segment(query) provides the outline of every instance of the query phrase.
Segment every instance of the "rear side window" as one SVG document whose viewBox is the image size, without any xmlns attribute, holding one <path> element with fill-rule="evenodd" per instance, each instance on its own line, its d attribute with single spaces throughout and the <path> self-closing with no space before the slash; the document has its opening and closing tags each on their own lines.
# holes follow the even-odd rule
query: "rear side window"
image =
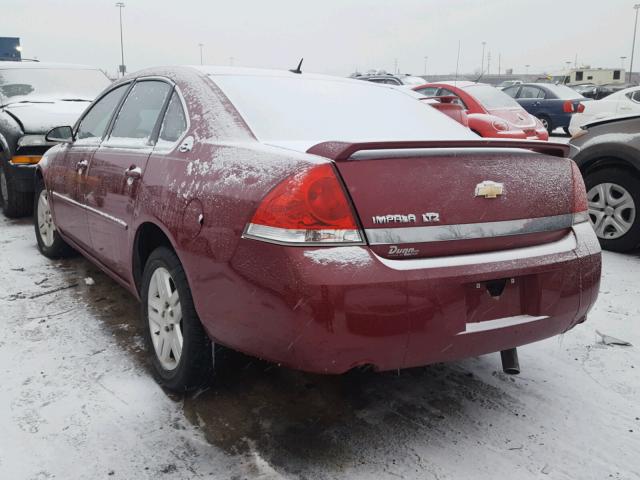
<svg viewBox="0 0 640 480">
<path fill-rule="evenodd" d="M 425 96 L 435 96 L 438 88 L 436 87 L 427 87 L 415 90 L 417 92 L 424 95 Z"/>
<path fill-rule="evenodd" d="M 638 90 L 636 91 L 627 93 L 626 96 L 631 100 L 637 103 L 640 103 L 640 90 Z"/>
<path fill-rule="evenodd" d="M 99 143 L 105 132 L 113 112 L 119 103 L 129 84 L 118 87 L 108 93 L 99 100 L 84 117 L 79 124 L 76 134 L 76 144 L 90 144 Z"/>
<path fill-rule="evenodd" d="M 504 89 L 503 88 L 503 92 L 514 99 L 517 95 L 519 87 L 520 88 L 518 85 L 515 85 Z"/>
<path fill-rule="evenodd" d="M 148 146 L 160 113 L 171 90 L 171 86 L 161 81 L 141 81 L 134 85 L 124 102 L 116 118 L 110 137 L 109 142 L 115 144 L 124 144 L 129 147 L 139 147 Z"/>
<path fill-rule="evenodd" d="M 173 143 L 177 141 L 187 129 L 187 120 L 178 94 L 174 92 L 168 106 L 161 128 L 158 143 L 159 145 L 163 142 L 169 143 Z"/>
<path fill-rule="evenodd" d="M 533 99 L 540 98 L 544 98 L 544 92 L 540 89 L 536 87 L 528 86 L 522 86 L 518 98 Z"/>
<path fill-rule="evenodd" d="M 444 88 L 441 88 L 438 94 L 438 96 L 453 96 L 457 98 L 451 103 L 453 103 L 462 106 L 465 110 L 467 107 L 460 97 L 452 91 L 449 90 Z"/>
</svg>

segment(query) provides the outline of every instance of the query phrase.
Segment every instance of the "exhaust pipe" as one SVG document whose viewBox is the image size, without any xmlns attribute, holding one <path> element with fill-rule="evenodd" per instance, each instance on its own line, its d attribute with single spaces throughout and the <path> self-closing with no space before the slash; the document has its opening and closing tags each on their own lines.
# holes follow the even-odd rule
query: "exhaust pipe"
<svg viewBox="0 0 640 480">
<path fill-rule="evenodd" d="M 503 370 L 506 374 L 515 375 L 519 374 L 520 372 L 517 350 L 516 348 L 500 351 L 501 355 L 502 365 Z"/>
</svg>

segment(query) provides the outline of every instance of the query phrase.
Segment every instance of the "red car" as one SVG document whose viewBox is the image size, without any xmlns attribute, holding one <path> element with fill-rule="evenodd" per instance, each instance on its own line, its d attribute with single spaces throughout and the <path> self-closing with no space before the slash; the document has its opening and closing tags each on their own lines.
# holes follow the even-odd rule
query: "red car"
<svg viewBox="0 0 640 480">
<path fill-rule="evenodd" d="M 548 140 L 549 134 L 540 121 L 525 110 L 512 98 L 496 88 L 487 84 L 465 81 L 449 82 L 430 83 L 415 87 L 414 90 L 428 97 L 451 96 L 456 96 L 467 111 L 469 128 L 482 137 L 490 138 L 513 139 Z"/>
<path fill-rule="evenodd" d="M 584 183 L 574 163 L 565 157 L 568 147 L 546 142 L 482 141 L 462 125 L 396 89 L 356 80 L 299 73 L 212 67 L 179 67 L 146 70 L 118 81 L 99 96 L 73 127 L 57 127 L 46 137 L 61 144 L 49 150 L 38 166 L 39 183 L 35 206 L 35 232 L 40 252 L 54 258 L 79 251 L 140 299 L 155 375 L 161 384 L 176 391 L 197 386 L 212 373 L 212 341 L 281 364 L 306 371 L 337 374 L 365 364 L 383 370 L 411 367 L 498 351 L 513 353 L 514 347 L 565 332 L 584 321 L 597 296 L 600 273 L 600 247 L 588 220 Z"/>
</svg>

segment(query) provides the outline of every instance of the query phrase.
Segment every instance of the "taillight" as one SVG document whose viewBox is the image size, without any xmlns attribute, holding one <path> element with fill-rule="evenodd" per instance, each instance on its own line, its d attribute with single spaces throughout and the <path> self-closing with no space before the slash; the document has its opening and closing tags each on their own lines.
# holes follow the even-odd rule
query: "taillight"
<svg viewBox="0 0 640 480">
<path fill-rule="evenodd" d="M 506 121 L 500 120 L 493 120 L 492 123 L 493 127 L 498 131 L 505 131 L 509 130 L 509 126 Z"/>
<path fill-rule="evenodd" d="M 563 105 L 563 111 L 566 113 L 572 113 L 574 110 L 574 106 L 572 102 L 573 101 L 565 101 Z"/>
<path fill-rule="evenodd" d="M 362 243 L 363 239 L 346 195 L 331 165 L 323 163 L 289 177 L 276 186 L 262 201 L 245 230 L 245 237 L 281 243 L 294 244 Z"/>
<path fill-rule="evenodd" d="M 573 192 L 572 196 L 573 198 L 573 208 L 572 206 L 573 220 L 574 224 L 585 222 L 589 220 L 588 209 L 588 202 L 586 190 L 582 175 L 577 165 L 574 161 L 571 161 Z"/>
<path fill-rule="evenodd" d="M 583 113 L 585 110 L 585 105 L 582 103 L 578 103 L 576 111 L 579 113 Z"/>
</svg>

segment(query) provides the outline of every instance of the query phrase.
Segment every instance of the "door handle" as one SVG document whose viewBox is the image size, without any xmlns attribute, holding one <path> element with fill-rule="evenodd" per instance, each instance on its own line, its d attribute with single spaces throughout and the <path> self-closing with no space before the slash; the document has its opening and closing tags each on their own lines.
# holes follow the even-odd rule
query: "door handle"
<svg viewBox="0 0 640 480">
<path fill-rule="evenodd" d="M 137 179 L 141 178 L 142 174 L 142 172 L 141 168 L 134 166 L 132 166 L 127 169 L 126 169 L 124 173 L 126 178 L 133 179 Z"/>
</svg>

